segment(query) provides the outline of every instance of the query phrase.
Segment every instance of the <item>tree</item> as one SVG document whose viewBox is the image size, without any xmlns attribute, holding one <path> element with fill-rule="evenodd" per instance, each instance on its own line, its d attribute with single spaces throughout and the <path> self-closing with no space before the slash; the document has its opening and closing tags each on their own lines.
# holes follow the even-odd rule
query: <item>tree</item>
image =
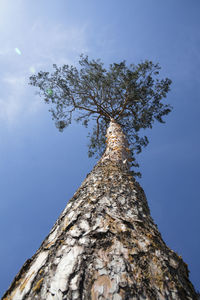
<svg viewBox="0 0 200 300">
<path fill-rule="evenodd" d="M 74 109 L 84 107 L 83 110 L 92 114 L 84 117 L 86 121 L 93 114 L 97 118 L 96 128 L 97 140 L 102 132 L 99 114 L 106 124 L 110 117 L 110 122 L 107 129 L 106 140 L 107 145 L 104 153 L 92 171 L 86 178 L 78 190 L 70 200 L 49 234 L 33 257 L 26 262 L 13 281 L 10 287 L 2 299 L 7 300 L 49 300 L 53 299 L 62 300 L 95 300 L 99 299 L 112 300 L 139 300 L 143 299 L 152 300 L 197 300 L 198 296 L 189 280 L 189 273 L 188 268 L 179 255 L 167 247 L 163 240 L 159 231 L 151 216 L 147 201 L 143 190 L 136 181 L 130 169 L 132 156 L 126 136 L 122 129 L 125 124 L 122 119 L 130 113 L 130 118 L 134 119 L 129 110 L 130 105 L 126 106 L 127 102 L 138 103 L 129 99 L 113 106 L 113 116 L 111 107 L 101 104 L 91 106 L 80 102 L 73 95 L 70 105 L 63 105 L 60 113 L 58 113 L 61 96 L 57 95 L 57 102 L 53 102 L 53 98 L 48 97 L 53 105 L 57 105 L 55 112 L 56 122 L 64 122 L 62 129 L 70 122 L 71 114 Z M 45 75 L 40 74 L 44 81 L 40 81 L 40 86 L 45 94 L 49 85 L 45 86 Z M 158 105 L 157 112 L 153 111 L 152 116 L 158 112 L 160 119 L 164 113 L 164 108 Z M 71 106 L 72 110 L 63 115 L 63 110 Z M 141 128 L 145 128 L 139 121 Z M 166 89 L 169 90 L 168 83 Z"/>
<path fill-rule="evenodd" d="M 121 126 L 128 140 L 132 154 L 132 167 L 138 167 L 135 156 L 148 144 L 148 140 L 147 136 L 141 136 L 141 129 L 151 128 L 155 120 L 164 123 L 163 117 L 171 111 L 172 107 L 168 104 L 163 104 L 162 101 L 166 96 L 170 88 L 171 80 L 167 78 L 160 80 L 158 78 L 160 66 L 147 60 L 137 65 L 132 64 L 128 67 L 125 62 L 111 64 L 108 69 L 104 68 L 103 63 L 99 60 L 93 60 L 89 61 L 88 56 L 81 55 L 79 63 L 81 67 L 78 69 L 73 66 L 65 65 L 62 67 L 58 67 L 54 64 L 55 71 L 51 74 L 42 71 L 30 77 L 30 84 L 40 88 L 39 94 L 44 97 L 44 101 L 51 106 L 50 111 L 57 127 L 61 131 L 70 124 L 74 113 L 74 119 L 87 127 L 90 120 L 94 120 L 96 124 L 93 128 L 92 133 L 90 133 L 89 156 L 95 155 L 101 156 L 105 150 L 105 138 L 106 130 L 111 118 L 115 119 Z M 134 174 L 141 176 L 140 171 Z"/>
</svg>

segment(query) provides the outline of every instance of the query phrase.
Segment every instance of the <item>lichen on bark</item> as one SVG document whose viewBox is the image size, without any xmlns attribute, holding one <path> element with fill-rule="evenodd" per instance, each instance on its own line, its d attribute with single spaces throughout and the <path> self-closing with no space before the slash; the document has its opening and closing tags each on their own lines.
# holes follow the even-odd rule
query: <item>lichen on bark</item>
<svg viewBox="0 0 200 300">
<path fill-rule="evenodd" d="M 185 300 L 198 299 L 193 286 L 189 279 L 187 266 L 177 254 L 166 246 L 156 225 L 152 219 L 146 198 L 143 190 L 133 177 L 129 167 L 129 162 L 131 158 L 126 139 L 120 127 L 115 121 L 111 119 L 111 123 L 107 131 L 107 147 L 103 156 L 68 203 L 49 234 L 33 257 L 27 261 L 15 278 L 10 287 L 2 299 L 12 300 L 33 299 L 43 300 L 58 299 L 73 300 L 77 299 L 92 300 L 118 300 L 129 299 L 136 300 L 147 299 L 151 300 L 162 299 L 172 300 L 176 299 Z"/>
</svg>

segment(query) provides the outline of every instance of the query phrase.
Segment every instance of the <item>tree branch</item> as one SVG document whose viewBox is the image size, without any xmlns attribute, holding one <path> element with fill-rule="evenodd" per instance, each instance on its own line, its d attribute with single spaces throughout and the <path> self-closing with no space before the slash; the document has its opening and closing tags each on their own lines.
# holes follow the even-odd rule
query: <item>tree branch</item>
<svg viewBox="0 0 200 300">
<path fill-rule="evenodd" d="M 89 95 L 90 99 L 92 99 L 95 104 L 100 110 L 98 113 L 102 114 L 100 115 L 105 115 L 109 117 L 109 120 L 111 118 L 110 114 L 100 105 L 98 103 L 95 98 L 95 97 L 90 94 Z"/>
<path fill-rule="evenodd" d="M 71 97 L 73 104 L 75 108 L 82 109 L 88 111 L 92 113 L 97 113 L 97 114 L 100 112 L 92 110 L 88 108 L 80 106 L 76 104 L 73 96 L 71 94 Z"/>
<path fill-rule="evenodd" d="M 117 120 L 124 111 L 126 108 L 126 106 L 128 102 L 128 95 L 125 99 L 124 103 L 121 110 L 118 115 L 116 119 Z"/>
<path fill-rule="evenodd" d="M 97 140 L 99 136 L 99 118 L 102 116 L 100 115 L 99 115 L 96 120 L 97 124 Z"/>
</svg>

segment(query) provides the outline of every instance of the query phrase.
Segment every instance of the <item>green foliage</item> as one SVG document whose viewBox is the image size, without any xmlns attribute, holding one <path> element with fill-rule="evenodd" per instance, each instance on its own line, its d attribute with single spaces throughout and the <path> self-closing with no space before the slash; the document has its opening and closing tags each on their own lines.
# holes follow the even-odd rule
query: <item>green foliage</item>
<svg viewBox="0 0 200 300">
<path fill-rule="evenodd" d="M 170 89 L 171 80 L 167 78 L 159 80 L 158 78 L 160 66 L 147 60 L 137 65 L 132 64 L 128 67 L 125 61 L 111 64 L 107 70 L 100 60 L 89 60 L 87 56 L 80 55 L 80 69 L 73 66 L 65 65 L 61 67 L 53 66 L 55 70 L 52 74 L 42 71 L 37 74 L 30 77 L 30 84 L 39 87 L 40 91 L 39 94 L 43 96 L 46 103 L 50 104 L 50 111 L 55 122 L 57 128 L 61 131 L 71 123 L 73 116 L 77 122 L 82 122 L 83 125 L 87 127 L 90 120 L 95 120 L 96 124 L 89 135 L 90 139 L 89 150 L 89 157 L 96 153 L 97 157 L 103 153 L 105 149 L 105 136 L 107 127 L 112 116 L 122 127 L 129 141 L 134 160 L 132 166 L 137 167 L 138 165 L 135 160 L 135 154 L 141 153 L 142 148 L 148 145 L 148 137 L 140 135 L 140 129 L 151 128 L 155 120 L 164 123 L 163 116 L 167 115 L 172 109 L 170 105 L 162 103 L 167 94 Z"/>
</svg>

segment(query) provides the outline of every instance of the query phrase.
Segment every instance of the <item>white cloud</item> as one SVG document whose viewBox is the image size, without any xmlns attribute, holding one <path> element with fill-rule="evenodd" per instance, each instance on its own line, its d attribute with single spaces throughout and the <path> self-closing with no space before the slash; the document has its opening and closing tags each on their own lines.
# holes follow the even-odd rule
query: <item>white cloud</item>
<svg viewBox="0 0 200 300">
<path fill-rule="evenodd" d="M 33 74 L 41 70 L 49 70 L 54 62 L 59 65 L 74 63 L 79 53 L 87 51 L 86 36 L 86 27 L 71 27 L 67 28 L 63 25 L 48 24 L 48 26 L 41 21 L 37 21 L 28 27 L 24 23 L 24 31 L 13 41 L 0 38 L 0 43 L 3 47 L 0 46 L 0 62 L 2 66 L 0 76 L 0 83 L 1 87 L 0 98 L 0 121 L 6 122 L 12 124 L 20 120 L 20 114 L 22 113 L 30 114 L 37 113 L 42 107 L 38 99 L 34 94 L 34 89 L 28 85 L 28 78 Z M 22 55 L 18 55 L 15 51 L 17 47 L 21 50 Z M 14 33 L 13 28 L 9 29 Z"/>
<path fill-rule="evenodd" d="M 0 119 L 7 122 L 11 124 L 14 122 L 21 112 L 25 104 L 24 101 L 25 82 L 25 78 L 23 77 L 22 77 L 7 76 L 3 78 L 2 83 L 6 92 L 4 93 L 4 97 L 0 97 Z"/>
<path fill-rule="evenodd" d="M 88 51 L 86 43 L 86 33 L 87 27 L 71 27 L 65 28 L 63 25 L 59 24 L 49 29 L 46 25 L 41 22 L 36 22 L 32 27 L 32 35 L 35 37 L 32 50 L 37 58 L 40 58 L 39 62 L 40 61 L 54 63 L 60 64 L 67 63 L 71 63 L 78 54 Z M 38 31 L 40 33 L 38 36 Z"/>
</svg>

